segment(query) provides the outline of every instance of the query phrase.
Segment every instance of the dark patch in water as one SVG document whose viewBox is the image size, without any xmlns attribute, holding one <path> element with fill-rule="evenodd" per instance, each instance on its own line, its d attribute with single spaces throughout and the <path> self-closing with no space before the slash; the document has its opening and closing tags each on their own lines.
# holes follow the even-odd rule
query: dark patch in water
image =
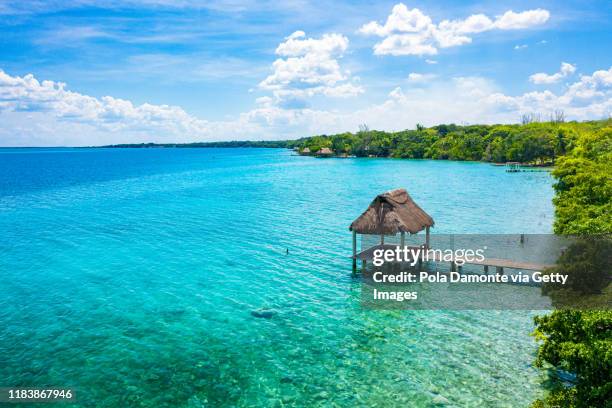
<svg viewBox="0 0 612 408">
<path fill-rule="evenodd" d="M 269 319 L 276 315 L 277 313 L 276 311 L 269 309 L 259 309 L 251 311 L 251 315 L 257 318 L 264 318 Z"/>
</svg>

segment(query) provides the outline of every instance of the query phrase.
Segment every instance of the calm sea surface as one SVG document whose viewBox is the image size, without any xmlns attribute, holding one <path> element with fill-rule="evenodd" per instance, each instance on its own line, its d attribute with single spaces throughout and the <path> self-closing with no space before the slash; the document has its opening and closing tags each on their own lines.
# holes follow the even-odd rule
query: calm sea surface
<svg viewBox="0 0 612 408">
<path fill-rule="evenodd" d="M 463 406 L 524 407 L 542 393 L 543 376 L 532 365 L 536 346 L 530 335 L 534 313 L 486 311 L 376 311 L 360 309 L 360 279 L 351 277 L 351 236 L 347 225 L 362 212 L 377 193 L 403 186 L 436 221 L 436 233 L 544 233 L 552 231 L 552 178 L 545 172 L 509 174 L 503 168 L 480 163 L 377 159 L 319 159 L 293 156 L 289 150 L 271 149 L 0 149 L 0 386 L 76 387 L 78 406 L 122 407 L 287 406 Z M 252 317 L 251 311 L 265 306 L 279 313 L 270 319 Z"/>
</svg>

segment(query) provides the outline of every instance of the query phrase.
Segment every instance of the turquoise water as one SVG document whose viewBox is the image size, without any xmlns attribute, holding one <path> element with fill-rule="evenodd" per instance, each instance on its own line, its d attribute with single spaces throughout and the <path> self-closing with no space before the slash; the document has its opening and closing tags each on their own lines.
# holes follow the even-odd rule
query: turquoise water
<svg viewBox="0 0 612 408">
<path fill-rule="evenodd" d="M 290 151 L 273 149 L 67 149 L 1 149 L 0 160 L 0 386 L 60 386 L 77 388 L 77 406 L 121 407 L 286 406 L 463 406 L 523 407 L 542 393 L 543 375 L 532 364 L 536 345 L 530 335 L 533 313 L 490 311 L 377 311 L 360 309 L 360 279 L 351 276 L 351 237 L 347 227 L 377 193 L 403 186 L 436 221 L 435 233 L 539 233 L 552 231 L 552 179 L 547 172 L 508 174 L 502 168 L 480 163 L 370 159 L 320 159 L 292 156 Z M 265 307 L 278 312 L 270 319 L 252 317 L 251 311 Z"/>
</svg>

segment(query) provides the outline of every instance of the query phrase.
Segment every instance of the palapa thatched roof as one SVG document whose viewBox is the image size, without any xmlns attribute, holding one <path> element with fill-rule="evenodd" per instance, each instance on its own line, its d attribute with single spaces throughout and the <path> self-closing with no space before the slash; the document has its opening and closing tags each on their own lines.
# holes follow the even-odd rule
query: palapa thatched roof
<svg viewBox="0 0 612 408">
<path fill-rule="evenodd" d="M 334 153 L 330 148 L 326 147 L 325 147 L 316 152 L 319 155 L 332 155 Z"/>
<path fill-rule="evenodd" d="M 309 148 L 307 147 L 303 149 L 302 152 L 303 153 L 309 153 L 311 152 Z"/>
<path fill-rule="evenodd" d="M 367 210 L 362 214 L 350 225 L 349 229 L 360 234 L 394 235 L 400 232 L 406 232 L 414 234 L 428 227 L 434 226 L 434 220 L 414 202 L 405 189 L 395 189 L 379 195 L 373 200 Z"/>
</svg>

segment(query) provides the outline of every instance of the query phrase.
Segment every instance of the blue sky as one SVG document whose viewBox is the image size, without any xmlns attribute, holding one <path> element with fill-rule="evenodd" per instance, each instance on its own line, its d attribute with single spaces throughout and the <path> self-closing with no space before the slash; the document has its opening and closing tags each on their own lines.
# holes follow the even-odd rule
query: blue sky
<svg viewBox="0 0 612 408">
<path fill-rule="evenodd" d="M 256 1 L 242 0 L 197 2 L 188 0 L 0 1 L 0 146 L 94 145 L 125 142 L 175 142 L 247 139 L 279 139 L 353 130 L 362 122 L 376 129 L 397 130 L 421 124 L 517 122 L 522 113 L 563 110 L 570 119 L 580 120 L 607 117 L 612 113 L 612 5 L 609 1 L 577 2 L 527 1 L 416 1 L 404 2 Z"/>
</svg>

